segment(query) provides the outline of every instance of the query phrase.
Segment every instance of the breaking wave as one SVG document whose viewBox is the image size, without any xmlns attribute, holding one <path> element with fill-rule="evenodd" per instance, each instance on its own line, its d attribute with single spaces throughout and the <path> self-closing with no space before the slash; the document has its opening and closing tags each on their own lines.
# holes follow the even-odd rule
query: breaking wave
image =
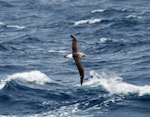
<svg viewBox="0 0 150 117">
<path fill-rule="evenodd" d="M 74 25 L 75 25 L 78 26 L 76 25 L 87 24 L 92 24 L 101 22 L 101 19 L 97 18 L 91 18 L 93 19 L 80 20 L 75 22 Z"/>
<path fill-rule="evenodd" d="M 125 17 L 129 19 L 131 18 L 135 18 L 140 19 L 143 17 L 139 16 L 133 15 L 129 15 Z"/>
<path fill-rule="evenodd" d="M 65 53 L 70 51 L 62 50 L 48 50 L 48 52 L 53 53 Z"/>
<path fill-rule="evenodd" d="M 20 29 L 25 29 L 25 26 L 13 25 L 8 25 L 5 27 L 12 28 L 19 29 L 22 30 Z"/>
<path fill-rule="evenodd" d="M 111 41 L 111 39 L 104 37 L 103 37 L 98 40 L 102 43 L 108 42 L 106 41 Z"/>
<path fill-rule="evenodd" d="M 0 26 L 5 26 L 3 27 L 9 28 L 21 30 L 27 28 L 25 26 L 13 25 L 8 24 L 3 22 L 0 22 Z"/>
<path fill-rule="evenodd" d="M 49 83 L 52 82 L 52 79 L 51 79 L 45 74 L 39 71 L 35 70 L 35 71 L 26 72 L 11 74 L 13 75 L 8 75 L 6 78 L 6 79 L 0 81 L 0 89 L 3 89 L 7 83 L 8 82 L 10 82 L 12 80 L 19 79 L 20 80 L 24 80 L 28 82 L 33 82 L 37 84 L 44 85 L 45 83 Z"/>
<path fill-rule="evenodd" d="M 106 9 L 99 9 L 91 11 L 91 13 L 102 12 L 106 11 L 104 10 Z"/>
<path fill-rule="evenodd" d="M 6 24 L 2 22 L 1 23 L 0 21 L 0 26 L 2 26 Z"/>
<path fill-rule="evenodd" d="M 140 96 L 146 95 L 150 95 L 150 86 L 148 85 L 140 86 L 131 84 L 124 82 L 123 81 L 121 77 L 115 76 L 108 76 L 107 74 L 103 73 L 101 75 L 95 72 L 96 71 L 91 71 L 90 73 L 91 79 L 90 79 L 86 82 L 83 84 L 86 85 L 93 87 L 97 86 L 101 86 L 111 94 L 125 94 L 123 95 L 132 94 L 138 94 Z"/>
</svg>

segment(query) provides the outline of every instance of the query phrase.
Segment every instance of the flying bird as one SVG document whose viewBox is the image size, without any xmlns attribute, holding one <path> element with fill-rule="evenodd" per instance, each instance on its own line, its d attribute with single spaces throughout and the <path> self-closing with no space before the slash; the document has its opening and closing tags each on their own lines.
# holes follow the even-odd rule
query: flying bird
<svg viewBox="0 0 150 117">
<path fill-rule="evenodd" d="M 78 42 L 76 38 L 74 36 L 70 35 L 70 36 L 72 40 L 72 57 L 74 58 L 76 66 L 77 66 L 80 76 L 80 84 L 82 85 L 84 77 L 84 69 L 82 65 L 80 60 L 82 59 L 80 58 L 84 56 L 78 51 Z"/>
</svg>

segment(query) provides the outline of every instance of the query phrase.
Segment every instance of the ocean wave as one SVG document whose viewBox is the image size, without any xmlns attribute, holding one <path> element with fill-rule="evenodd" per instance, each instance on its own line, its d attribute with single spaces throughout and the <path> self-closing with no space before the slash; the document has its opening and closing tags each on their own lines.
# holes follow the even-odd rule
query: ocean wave
<svg viewBox="0 0 150 117">
<path fill-rule="evenodd" d="M 130 18 L 136 18 L 141 19 L 143 17 L 139 16 L 133 15 L 129 15 L 125 17 L 129 19 Z"/>
<path fill-rule="evenodd" d="M 6 23 L 0 22 L 0 26 L 4 26 L 5 24 Z"/>
<path fill-rule="evenodd" d="M 20 29 L 21 30 L 27 28 L 25 26 L 13 25 L 8 25 L 5 27 L 10 28 Z"/>
<path fill-rule="evenodd" d="M 107 41 L 111 41 L 111 39 L 104 37 L 103 37 L 98 40 L 102 43 L 105 43 Z"/>
<path fill-rule="evenodd" d="M 3 22 L 0 22 L 0 26 L 5 26 L 3 27 L 10 28 L 17 29 L 21 30 L 27 28 L 25 26 L 13 25 L 8 24 Z"/>
<path fill-rule="evenodd" d="M 100 37 L 102 38 L 99 38 L 100 43 L 112 42 L 113 43 L 118 43 L 122 44 L 126 43 L 130 43 L 132 42 L 122 38 L 119 39 L 113 38 L 104 37 Z"/>
<path fill-rule="evenodd" d="M 106 9 L 99 9 L 91 11 L 91 13 L 102 12 L 106 11 L 104 10 Z"/>
<path fill-rule="evenodd" d="M 13 7 L 12 3 L 11 5 L 10 2 L 3 0 L 0 1 L 0 6 L 3 7 L 10 7 L 8 8 Z"/>
<path fill-rule="evenodd" d="M 40 38 L 29 35 L 24 35 L 26 36 L 22 36 L 22 41 L 20 42 L 25 43 L 42 43 L 44 41 L 40 39 Z"/>
<path fill-rule="evenodd" d="M 91 71 L 90 73 L 91 79 L 90 79 L 82 85 L 86 85 L 94 87 L 97 86 L 101 86 L 111 94 L 121 94 L 125 95 L 132 94 L 138 94 L 140 96 L 146 95 L 150 95 L 150 86 L 148 85 L 140 86 L 127 83 L 122 81 L 122 78 L 117 76 L 108 76 L 107 74 L 103 73 L 101 75 L 95 72 L 96 71 Z"/>
<path fill-rule="evenodd" d="M 53 53 L 65 53 L 70 51 L 62 50 L 48 50 L 48 52 Z"/>
<path fill-rule="evenodd" d="M 87 24 L 92 24 L 101 22 L 101 19 L 97 18 L 91 18 L 93 19 L 80 20 L 75 22 L 74 25 L 75 25 L 78 26 L 76 25 Z"/>
<path fill-rule="evenodd" d="M 20 80 L 24 80 L 28 82 L 33 82 L 37 84 L 44 85 L 45 83 L 49 83 L 52 82 L 52 79 L 51 79 L 45 74 L 39 71 L 35 70 L 35 71 L 26 72 L 11 74 L 13 75 L 8 75 L 6 78 L 6 79 L 0 81 L 0 89 L 3 89 L 7 83 L 8 82 L 10 82 L 12 80 L 19 79 Z"/>
<path fill-rule="evenodd" d="M 2 51 L 2 52 L 7 50 L 7 48 L 1 44 L 0 45 L 0 51 Z"/>
<path fill-rule="evenodd" d="M 77 115 L 75 114 L 80 112 L 82 111 L 78 109 L 79 104 L 72 104 L 74 105 L 63 106 L 59 108 L 52 111 L 53 110 L 51 110 L 47 112 L 33 115 L 30 115 L 30 117 L 34 116 L 39 117 L 43 116 L 48 117 L 71 117 L 69 116 L 74 117 L 86 117 L 81 115 Z M 48 104 L 49 106 L 51 102 L 53 105 L 53 101 L 52 103 L 51 100 Z"/>
</svg>

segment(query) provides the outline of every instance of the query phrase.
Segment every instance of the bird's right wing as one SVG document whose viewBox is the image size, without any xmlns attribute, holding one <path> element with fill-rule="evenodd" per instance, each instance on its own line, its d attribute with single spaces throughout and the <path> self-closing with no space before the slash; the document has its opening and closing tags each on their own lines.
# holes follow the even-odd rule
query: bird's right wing
<svg viewBox="0 0 150 117">
<path fill-rule="evenodd" d="M 73 36 L 71 34 L 72 42 L 72 53 L 77 53 L 78 51 L 78 43 L 77 39 Z"/>
<path fill-rule="evenodd" d="M 78 69 L 80 76 L 80 81 L 81 85 L 82 85 L 84 77 L 84 69 L 82 65 L 80 60 L 75 60 L 76 65 Z"/>
</svg>

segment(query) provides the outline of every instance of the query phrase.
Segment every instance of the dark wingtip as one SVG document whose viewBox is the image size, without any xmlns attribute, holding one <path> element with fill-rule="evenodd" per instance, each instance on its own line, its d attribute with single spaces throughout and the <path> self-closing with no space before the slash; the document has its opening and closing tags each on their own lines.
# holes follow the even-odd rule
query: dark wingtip
<svg viewBox="0 0 150 117">
<path fill-rule="evenodd" d="M 81 78 L 80 83 L 82 87 L 83 82 L 83 78 Z"/>
<path fill-rule="evenodd" d="M 72 38 L 74 38 L 74 36 L 72 35 L 69 36 Z"/>
<path fill-rule="evenodd" d="M 70 35 L 71 39 L 75 41 L 77 41 L 77 39 L 72 35 Z"/>
</svg>

